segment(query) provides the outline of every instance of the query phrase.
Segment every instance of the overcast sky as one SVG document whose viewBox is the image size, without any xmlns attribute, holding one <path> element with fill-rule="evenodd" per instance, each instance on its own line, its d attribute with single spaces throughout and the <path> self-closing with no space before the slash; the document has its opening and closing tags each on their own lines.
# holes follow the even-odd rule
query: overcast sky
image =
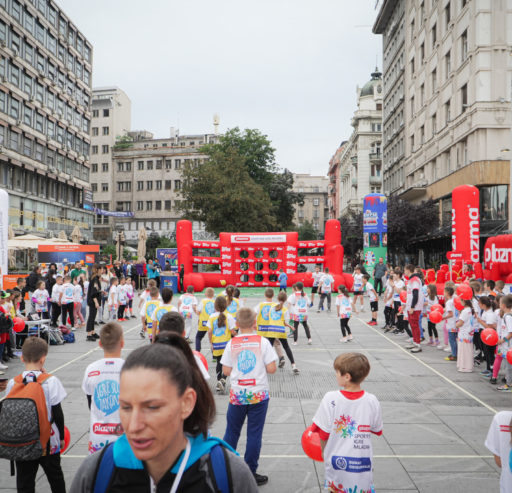
<svg viewBox="0 0 512 493">
<path fill-rule="evenodd" d="M 115 85 L 126 91 L 132 102 L 132 128 L 149 130 L 157 137 L 167 137 L 171 126 L 179 127 L 181 134 L 213 132 L 213 113 L 219 113 L 221 131 L 234 127 L 256 128 L 268 135 L 274 146 L 279 164 L 295 172 L 326 175 L 329 160 L 341 141 L 349 137 L 351 132 L 350 120 L 356 106 L 356 85 L 362 85 L 369 80 L 377 60 L 381 69 L 381 37 L 372 34 L 371 29 L 377 13 L 374 0 L 145 0 L 57 0 L 64 11 L 92 43 L 94 50 L 93 87 Z"/>
</svg>

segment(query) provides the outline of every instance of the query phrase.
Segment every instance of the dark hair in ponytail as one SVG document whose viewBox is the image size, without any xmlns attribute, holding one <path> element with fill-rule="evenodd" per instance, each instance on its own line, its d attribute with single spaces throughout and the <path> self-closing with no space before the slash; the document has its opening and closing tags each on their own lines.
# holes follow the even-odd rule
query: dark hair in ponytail
<svg viewBox="0 0 512 493">
<path fill-rule="evenodd" d="M 277 299 L 280 303 L 280 304 L 275 306 L 275 311 L 278 312 L 282 310 L 284 306 L 284 304 L 287 300 L 287 296 L 285 292 L 284 291 L 280 291 L 277 297 Z"/>
<path fill-rule="evenodd" d="M 467 307 L 471 309 L 471 312 L 474 316 L 474 311 L 472 301 L 471 299 L 467 300 L 462 300 L 464 307 Z"/>
<path fill-rule="evenodd" d="M 487 296 L 481 296 L 478 301 L 488 309 L 490 308 L 490 309 L 494 310 L 498 307 L 497 306 L 496 302 L 489 297 Z"/>
<path fill-rule="evenodd" d="M 228 285 L 226 288 L 227 305 L 229 306 L 232 303 L 234 295 L 235 287 L 232 285 Z"/>
<path fill-rule="evenodd" d="M 191 388 L 197 393 L 197 399 L 193 410 L 189 417 L 184 421 L 183 431 L 193 435 L 203 434 L 205 438 L 214 419 L 216 411 L 214 398 L 208 385 L 202 375 L 191 349 L 183 337 L 173 333 L 167 332 L 157 336 L 154 344 L 143 346 L 130 353 L 123 366 L 121 373 L 142 368 L 165 372 L 172 383 L 177 387 L 178 395 L 182 396 L 187 388 Z"/>
<path fill-rule="evenodd" d="M 304 286 L 302 282 L 301 283 L 300 281 L 296 283 L 296 288 L 301 292 L 301 296 L 305 296 L 304 290 Z"/>
<path fill-rule="evenodd" d="M 227 319 L 225 313 L 224 313 L 227 308 L 227 303 L 226 299 L 222 296 L 218 296 L 215 300 L 214 306 L 216 311 L 220 313 L 219 317 L 218 318 L 218 323 L 219 327 L 225 327 L 227 322 Z"/>
</svg>

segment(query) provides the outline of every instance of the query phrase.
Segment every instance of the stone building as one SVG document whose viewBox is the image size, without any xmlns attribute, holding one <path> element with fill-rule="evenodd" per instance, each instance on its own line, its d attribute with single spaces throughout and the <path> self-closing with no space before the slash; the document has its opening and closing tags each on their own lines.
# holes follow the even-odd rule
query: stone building
<svg viewBox="0 0 512 493">
<path fill-rule="evenodd" d="M 306 222 L 310 222 L 319 234 L 323 234 L 325 223 L 329 218 L 327 197 L 328 193 L 329 178 L 322 176 L 313 176 L 309 174 L 293 174 L 294 181 L 293 190 L 304 195 L 304 202 L 303 206 L 296 206 L 295 218 L 295 222 L 299 227 Z"/>
</svg>

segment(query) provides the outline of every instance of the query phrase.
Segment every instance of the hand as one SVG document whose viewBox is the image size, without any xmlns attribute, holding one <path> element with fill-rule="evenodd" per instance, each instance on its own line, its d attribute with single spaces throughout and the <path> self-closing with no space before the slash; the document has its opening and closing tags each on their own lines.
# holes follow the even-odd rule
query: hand
<svg viewBox="0 0 512 493">
<path fill-rule="evenodd" d="M 60 440 L 60 447 L 61 451 L 63 449 L 65 445 L 65 441 L 64 440 Z"/>
</svg>

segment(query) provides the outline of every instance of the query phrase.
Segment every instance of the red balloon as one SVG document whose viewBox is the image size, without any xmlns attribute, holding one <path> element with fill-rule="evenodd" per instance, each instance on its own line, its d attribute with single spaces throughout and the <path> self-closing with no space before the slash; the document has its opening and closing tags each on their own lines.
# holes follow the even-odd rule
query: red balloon
<svg viewBox="0 0 512 493">
<path fill-rule="evenodd" d="M 508 362 L 508 363 L 512 365 L 512 350 L 509 350 L 507 353 L 506 357 Z"/>
<path fill-rule="evenodd" d="M 461 284 L 457 287 L 456 292 L 456 294 L 463 300 L 468 300 L 472 299 L 473 295 L 473 291 L 471 287 L 467 284 Z"/>
<path fill-rule="evenodd" d="M 444 309 L 442 305 L 440 304 L 435 304 L 431 306 L 431 311 L 437 311 L 441 313 L 442 314 L 444 313 Z"/>
<path fill-rule="evenodd" d="M 65 452 L 65 451 L 68 447 L 69 446 L 71 437 L 70 434 L 69 430 L 67 426 L 65 426 L 64 429 L 64 446 L 61 450 L 61 453 Z"/>
<path fill-rule="evenodd" d="M 322 452 L 319 434 L 312 430 L 313 426 L 314 425 L 310 425 L 304 432 L 301 439 L 301 443 L 304 453 L 309 457 L 314 460 L 319 462 L 323 462 Z"/>
<path fill-rule="evenodd" d="M 199 351 L 193 350 L 193 353 L 197 356 L 198 356 L 201 361 L 203 364 L 207 372 L 208 370 L 208 364 L 205 356 L 201 353 Z"/>
<path fill-rule="evenodd" d="M 495 346 L 497 343 L 499 338 L 497 333 L 494 329 L 489 328 L 485 329 L 481 332 L 481 341 L 485 344 L 489 346 Z M 507 360 L 508 358 L 508 353 L 507 355 Z"/>
<path fill-rule="evenodd" d="M 16 333 L 23 331 L 25 327 L 25 322 L 22 318 L 16 317 L 14 317 L 13 320 L 13 328 L 14 332 L 18 332 Z"/>
<path fill-rule="evenodd" d="M 406 303 L 407 299 L 407 292 L 405 291 L 401 291 L 399 297 L 400 295 L 400 298 L 401 302 Z"/>
<path fill-rule="evenodd" d="M 430 322 L 434 323 L 435 324 L 440 323 L 442 320 L 442 313 L 438 311 L 435 310 L 430 312 L 429 317 Z"/>
<path fill-rule="evenodd" d="M 455 308 L 460 311 L 464 309 L 465 305 L 462 302 L 460 297 L 458 296 L 454 296 L 453 299 Z"/>
</svg>

